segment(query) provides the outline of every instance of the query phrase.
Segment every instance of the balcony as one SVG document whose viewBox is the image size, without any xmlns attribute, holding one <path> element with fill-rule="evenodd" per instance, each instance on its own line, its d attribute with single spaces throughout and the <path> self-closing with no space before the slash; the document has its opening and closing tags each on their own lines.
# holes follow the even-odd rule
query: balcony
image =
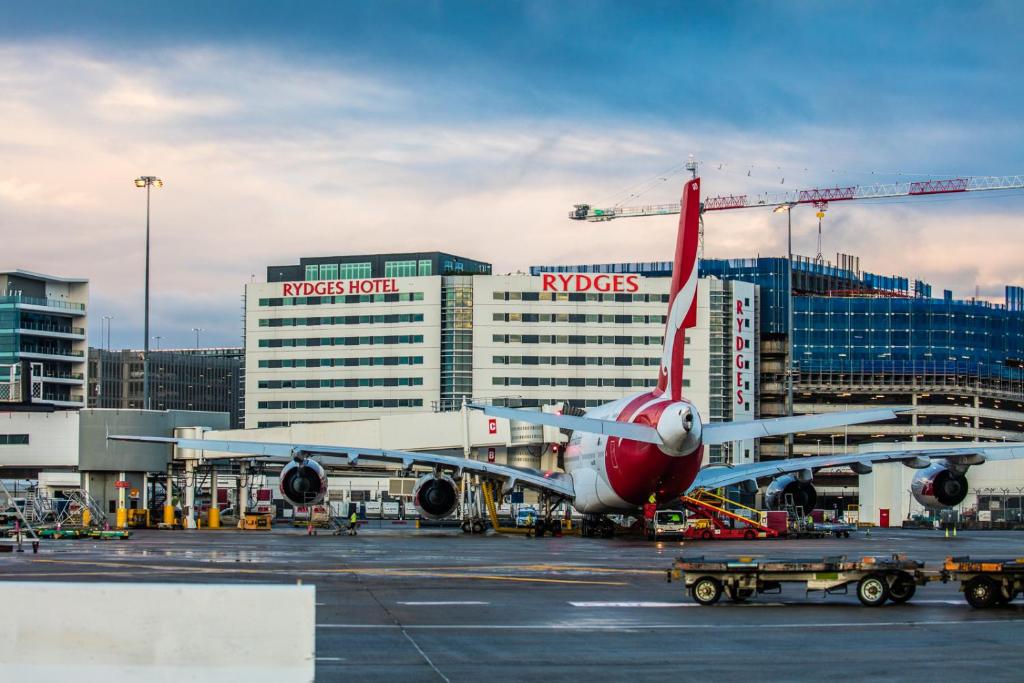
<svg viewBox="0 0 1024 683">
<path fill-rule="evenodd" d="M 22 321 L 18 323 L 18 333 L 27 336 L 32 336 L 76 340 L 84 340 L 86 337 L 86 332 L 84 328 L 76 327 L 68 325 L 61 325 L 47 324 L 28 321 Z"/>
<path fill-rule="evenodd" d="M 29 360 L 44 360 L 74 362 L 84 362 L 84 351 L 57 348 L 53 347 L 27 346 L 21 349 L 18 354 L 21 358 Z"/>
<path fill-rule="evenodd" d="M 85 304 L 54 299 L 41 298 L 18 295 L 0 296 L 0 306 L 9 305 L 28 310 L 40 310 L 44 312 L 55 312 L 71 313 L 75 315 L 85 315 Z"/>
</svg>

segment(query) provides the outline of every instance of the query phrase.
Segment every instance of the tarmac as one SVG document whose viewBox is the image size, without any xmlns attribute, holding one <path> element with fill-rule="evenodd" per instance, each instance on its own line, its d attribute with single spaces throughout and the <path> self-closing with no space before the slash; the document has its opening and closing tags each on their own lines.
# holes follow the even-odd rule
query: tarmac
<svg viewBox="0 0 1024 683">
<path fill-rule="evenodd" d="M 44 542 L 39 554 L 0 554 L 0 580 L 305 583 L 317 586 L 317 680 L 400 681 L 646 681 L 728 675 L 758 680 L 817 681 L 831 675 L 856 680 L 1022 680 L 1024 670 L 1024 599 L 1002 608 L 979 611 L 968 607 L 955 584 L 929 584 L 908 605 L 865 608 L 853 594 L 826 596 L 787 585 L 781 595 L 761 595 L 746 604 L 695 605 L 679 583 L 667 583 L 665 571 L 676 556 L 812 558 L 904 553 L 937 569 L 946 556 L 1024 557 L 1024 533 L 974 530 L 947 540 L 940 531 L 877 530 L 847 539 L 675 542 L 653 543 L 638 539 L 529 538 L 497 535 L 470 536 L 454 531 L 371 525 L 354 538 L 279 527 L 272 531 L 137 531 L 129 541 L 72 540 Z M 268 643 L 277 629 L 288 628 L 268 615 Z"/>
</svg>

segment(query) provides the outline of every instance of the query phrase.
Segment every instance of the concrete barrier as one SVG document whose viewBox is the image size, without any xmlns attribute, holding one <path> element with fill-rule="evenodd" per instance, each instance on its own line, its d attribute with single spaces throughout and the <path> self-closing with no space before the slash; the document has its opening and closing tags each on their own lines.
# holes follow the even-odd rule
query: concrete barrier
<svg viewBox="0 0 1024 683">
<path fill-rule="evenodd" d="M 313 681 L 315 661 L 315 590 L 314 586 L 104 583 L 0 582 L 0 680 L 35 680 L 114 681 L 137 676 L 139 681 L 247 681 Z"/>
</svg>

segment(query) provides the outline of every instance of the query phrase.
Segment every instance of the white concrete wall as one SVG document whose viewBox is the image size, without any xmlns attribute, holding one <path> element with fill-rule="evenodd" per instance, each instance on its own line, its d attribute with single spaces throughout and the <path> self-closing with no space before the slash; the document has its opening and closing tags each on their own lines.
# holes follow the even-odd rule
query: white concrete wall
<svg viewBox="0 0 1024 683">
<path fill-rule="evenodd" d="M 19 467 L 77 467 L 79 460 L 79 412 L 70 410 L 59 410 L 51 413 L 39 412 L 0 412 L 0 434 L 29 434 L 29 441 L 28 445 L 0 445 L 0 466 Z"/>
<path fill-rule="evenodd" d="M 0 582 L 0 597 L 4 618 L 0 620 L 0 680 L 15 681 L 73 680 L 77 682 L 129 680 L 148 681 L 246 681 L 313 681 L 315 662 L 315 586 L 277 585 L 196 585 L 27 582 Z M 102 623 L 90 620 L 90 616 L 102 615 Z M 44 615 L 66 615 L 52 619 Z"/>
</svg>

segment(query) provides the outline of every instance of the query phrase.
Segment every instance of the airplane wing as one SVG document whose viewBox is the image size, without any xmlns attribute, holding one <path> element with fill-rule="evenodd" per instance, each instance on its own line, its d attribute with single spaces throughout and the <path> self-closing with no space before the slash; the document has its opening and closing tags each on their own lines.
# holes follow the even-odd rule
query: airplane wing
<svg viewBox="0 0 1024 683">
<path fill-rule="evenodd" d="M 715 445 L 735 441 L 780 435 L 895 419 L 899 413 L 908 412 L 910 408 L 882 408 L 862 410 L 814 414 L 740 422 L 710 423 L 702 426 L 702 436 L 704 444 Z"/>
<path fill-rule="evenodd" d="M 360 461 L 399 464 L 404 470 L 416 465 L 435 467 L 448 471 L 475 473 L 503 482 L 503 493 L 508 493 L 517 485 L 536 490 L 548 492 L 570 499 L 574 497 L 572 481 L 568 475 L 516 468 L 446 455 L 396 450 L 310 444 L 301 444 L 125 435 L 110 435 L 107 439 L 120 441 L 175 444 L 180 448 L 202 451 L 206 460 L 254 457 L 267 461 L 287 462 L 296 458 L 313 457 L 326 468 L 352 468 Z"/>
<path fill-rule="evenodd" d="M 827 413 L 747 421 L 743 422 L 709 423 L 702 425 L 702 436 L 704 444 L 713 445 L 733 441 L 788 434 L 893 419 L 901 412 L 907 412 L 907 408 L 882 408 L 854 411 Z M 471 408 L 481 410 L 487 415 L 536 424 L 551 426 L 570 430 L 601 434 L 659 445 L 664 442 L 656 429 L 650 426 L 584 417 L 571 416 L 479 404 L 469 404 Z"/>
<path fill-rule="evenodd" d="M 1024 445 L 1009 445 L 978 443 L 967 446 L 950 447 L 915 448 L 826 456 L 799 457 L 734 466 L 710 466 L 701 470 L 690 489 L 711 489 L 743 483 L 755 482 L 759 479 L 815 470 L 826 467 L 849 466 L 857 473 L 868 473 L 872 464 L 898 462 L 921 470 L 936 461 L 944 460 L 960 465 L 978 465 L 990 460 L 1006 460 L 1024 458 Z"/>
</svg>

